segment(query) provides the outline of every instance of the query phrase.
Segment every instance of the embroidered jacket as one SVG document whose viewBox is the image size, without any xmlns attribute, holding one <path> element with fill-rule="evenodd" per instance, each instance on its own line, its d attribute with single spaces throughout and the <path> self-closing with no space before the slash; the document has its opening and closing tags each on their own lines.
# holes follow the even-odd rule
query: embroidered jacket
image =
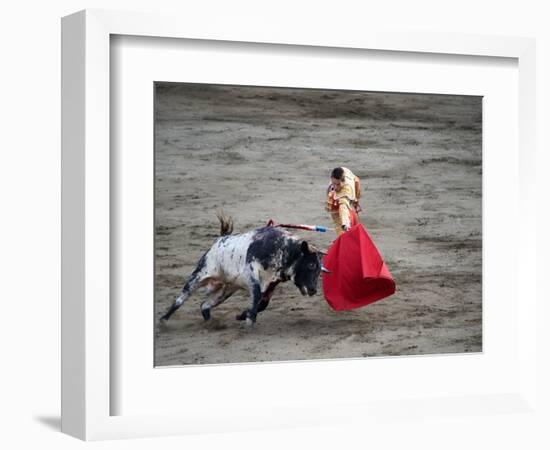
<svg viewBox="0 0 550 450">
<path fill-rule="evenodd" d="M 332 183 L 330 183 L 327 189 L 327 196 L 325 209 L 333 215 L 333 219 L 340 219 L 337 221 L 343 225 L 350 226 L 350 210 L 356 206 L 361 194 L 360 181 L 358 177 L 353 174 L 349 169 L 343 167 L 344 175 L 344 179 L 338 192 Z"/>
</svg>

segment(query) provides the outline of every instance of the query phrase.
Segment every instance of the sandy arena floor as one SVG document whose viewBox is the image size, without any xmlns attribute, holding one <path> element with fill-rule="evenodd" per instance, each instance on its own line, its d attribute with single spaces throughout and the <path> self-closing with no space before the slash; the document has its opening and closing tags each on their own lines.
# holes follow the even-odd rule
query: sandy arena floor
<svg viewBox="0 0 550 450">
<path fill-rule="evenodd" d="M 156 135 L 156 264 L 155 320 L 161 316 L 173 302 L 201 255 L 210 247 L 220 231 L 215 213 L 222 209 L 234 218 L 236 233 L 264 225 L 270 217 L 278 222 L 332 225 L 322 206 L 330 169 L 343 164 L 363 180 L 363 212 L 360 217 L 396 280 L 397 292 L 393 296 L 363 308 L 346 312 L 332 311 L 321 294 L 303 298 L 291 282 L 280 286 L 252 330 L 234 316 L 249 305 L 248 294 L 239 292 L 213 311 L 211 322 L 204 322 L 198 307 L 205 297 L 198 291 L 165 324 L 158 325 L 155 340 L 155 362 L 157 366 L 193 364 L 473 352 L 482 351 L 482 257 L 481 222 L 482 168 L 481 97 L 330 91 L 157 84 Z M 303 231 L 298 234 L 321 248 L 328 248 L 336 234 Z"/>
</svg>

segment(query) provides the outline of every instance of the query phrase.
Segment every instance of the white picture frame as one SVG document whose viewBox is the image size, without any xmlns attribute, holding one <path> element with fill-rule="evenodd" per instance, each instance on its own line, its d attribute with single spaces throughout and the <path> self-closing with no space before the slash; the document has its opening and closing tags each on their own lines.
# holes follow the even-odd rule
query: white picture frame
<svg viewBox="0 0 550 450">
<path fill-rule="evenodd" d="M 336 402 L 327 400 L 326 404 L 280 405 L 256 413 L 226 405 L 213 413 L 206 423 L 200 413 L 189 410 L 167 414 L 145 414 L 111 415 L 114 384 L 111 377 L 112 352 L 110 336 L 114 333 L 109 301 L 112 289 L 110 276 L 111 254 L 111 186 L 113 175 L 110 169 L 110 109 L 112 100 L 110 89 L 110 48 L 112 35 L 151 37 L 296 46 L 303 48 L 331 48 L 334 52 L 361 49 L 389 52 L 407 52 L 413 55 L 440 54 L 517 59 L 519 88 L 518 109 L 519 174 L 516 193 L 519 202 L 514 212 L 520 217 L 518 235 L 514 243 L 518 261 L 536 261 L 535 221 L 534 186 L 530 179 L 535 170 L 535 44 L 533 39 L 432 33 L 402 33 L 360 30 L 330 35 L 312 25 L 305 32 L 291 29 L 282 31 L 252 25 L 235 29 L 230 24 L 218 23 L 210 27 L 189 18 L 169 15 L 87 10 L 65 17 L 62 22 L 62 298 L 62 431 L 83 440 L 160 436 L 215 431 L 229 431 L 333 423 L 337 417 L 374 417 L 380 413 L 388 420 L 397 420 L 407 413 L 436 409 L 443 415 L 495 414 L 504 410 L 524 413 L 536 410 L 536 293 L 534 284 L 524 283 L 530 276 L 528 266 L 518 265 L 516 282 L 525 286 L 517 317 L 518 375 L 509 389 L 485 395 L 479 392 L 459 397 L 416 397 L 402 392 L 395 398 Z M 398 415 L 391 412 L 391 402 L 403 401 Z M 314 372 L 314 365 L 291 370 Z M 288 365 L 275 365 L 281 373 L 290 370 Z M 459 360 L 447 360 L 443 363 L 460 367 Z M 237 370 L 263 370 L 250 365 Z"/>
</svg>

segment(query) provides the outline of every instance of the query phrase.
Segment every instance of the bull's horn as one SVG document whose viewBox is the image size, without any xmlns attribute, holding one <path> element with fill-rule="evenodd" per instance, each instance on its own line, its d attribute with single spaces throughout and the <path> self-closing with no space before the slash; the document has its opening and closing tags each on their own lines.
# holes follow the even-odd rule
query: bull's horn
<svg viewBox="0 0 550 450">
<path fill-rule="evenodd" d="M 321 271 L 327 273 L 331 273 L 331 271 L 326 268 L 327 267 L 321 266 Z"/>
<path fill-rule="evenodd" d="M 324 256 L 328 253 L 326 252 L 328 251 L 319 249 L 317 247 L 309 243 L 310 244 L 308 244 L 311 251 L 322 255 Z"/>
</svg>

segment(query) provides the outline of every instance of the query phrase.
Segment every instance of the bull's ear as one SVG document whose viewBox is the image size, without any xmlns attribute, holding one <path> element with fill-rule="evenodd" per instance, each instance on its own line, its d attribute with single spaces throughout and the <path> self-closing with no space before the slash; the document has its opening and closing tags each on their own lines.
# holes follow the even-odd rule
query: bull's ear
<svg viewBox="0 0 550 450">
<path fill-rule="evenodd" d="M 311 253 L 308 243 L 306 241 L 302 241 L 301 248 L 302 253 L 306 255 Z"/>
</svg>

